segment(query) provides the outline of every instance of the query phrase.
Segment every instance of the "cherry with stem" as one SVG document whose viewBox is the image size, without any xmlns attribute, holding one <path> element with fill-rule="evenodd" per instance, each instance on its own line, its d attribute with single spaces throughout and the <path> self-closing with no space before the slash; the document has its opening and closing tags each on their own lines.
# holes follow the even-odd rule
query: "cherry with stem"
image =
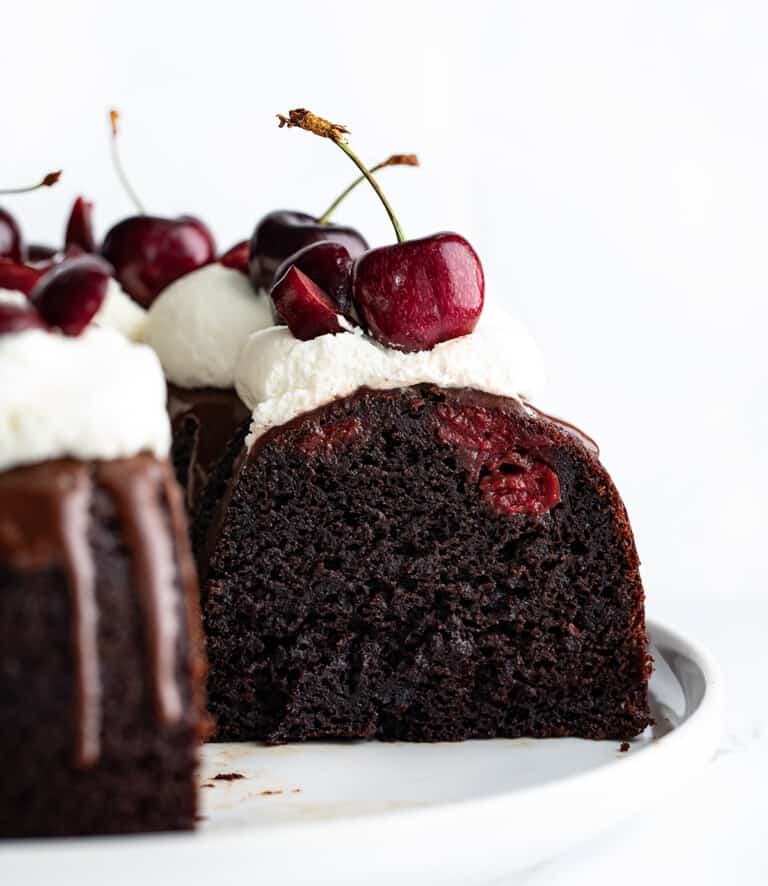
<svg viewBox="0 0 768 886">
<path fill-rule="evenodd" d="M 177 279 L 214 261 L 216 254 L 215 244 L 211 230 L 200 220 L 191 216 L 168 218 L 146 215 L 143 206 L 125 173 L 117 146 L 119 114 L 111 109 L 109 116 L 112 134 L 112 155 L 116 173 L 139 212 L 122 220 L 112 227 L 105 237 L 100 252 L 113 267 L 115 275 L 124 290 L 140 305 L 148 308 L 160 292 Z"/>
<path fill-rule="evenodd" d="M 324 119 L 303 108 L 290 110 L 288 116 L 277 114 L 280 127 L 299 128 L 330 140 L 351 159 L 374 190 L 390 218 L 397 242 L 392 245 L 368 251 L 355 258 L 352 267 L 352 298 L 355 308 L 371 334 L 383 344 L 406 352 L 430 349 L 439 343 L 468 334 L 476 327 L 484 301 L 484 275 L 479 258 L 466 239 L 455 233 L 440 233 L 416 240 L 407 240 L 392 208 L 375 178 L 347 143 L 348 127 Z"/>
</svg>

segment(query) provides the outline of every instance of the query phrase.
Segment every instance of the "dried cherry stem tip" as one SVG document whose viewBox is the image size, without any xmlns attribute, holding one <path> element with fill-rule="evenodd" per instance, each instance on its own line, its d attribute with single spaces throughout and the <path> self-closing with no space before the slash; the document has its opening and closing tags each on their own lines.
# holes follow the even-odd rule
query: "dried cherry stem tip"
<svg viewBox="0 0 768 886">
<path fill-rule="evenodd" d="M 397 154 L 389 156 L 386 160 L 375 165 L 369 170 L 372 174 L 384 168 L 392 166 L 419 166 L 419 162 L 416 154 Z M 337 208 L 356 187 L 366 180 L 364 174 L 357 178 L 337 197 L 323 214 L 318 219 L 319 224 L 326 224 Z"/>
<path fill-rule="evenodd" d="M 125 173 L 122 163 L 117 144 L 118 138 L 118 130 L 119 112 L 112 108 L 109 112 L 109 116 L 111 132 L 111 150 L 114 169 L 120 181 L 129 197 L 137 208 L 139 214 L 145 215 L 144 206 L 132 186 Z"/>
<path fill-rule="evenodd" d="M 56 184 L 62 176 L 62 170 L 58 170 L 47 173 L 37 184 L 25 187 L 6 189 L 0 189 L 0 194 L 5 195 L 20 194 L 34 191 L 46 187 L 50 187 Z"/>
<path fill-rule="evenodd" d="M 319 136 L 330 139 L 343 151 L 347 154 L 373 188 L 386 210 L 394 229 L 398 242 L 404 242 L 405 238 L 396 216 L 386 197 L 372 174 L 346 142 L 346 136 L 350 132 L 344 125 L 331 122 L 314 114 L 306 109 L 301 108 L 290 110 L 287 117 L 281 114 L 277 115 L 280 127 L 300 128 Z"/>
</svg>

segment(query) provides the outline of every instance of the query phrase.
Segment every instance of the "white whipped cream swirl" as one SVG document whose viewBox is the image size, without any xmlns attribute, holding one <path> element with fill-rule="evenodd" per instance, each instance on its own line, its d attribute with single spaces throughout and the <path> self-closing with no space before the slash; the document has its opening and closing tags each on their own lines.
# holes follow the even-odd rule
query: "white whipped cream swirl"
<svg viewBox="0 0 768 886">
<path fill-rule="evenodd" d="M 159 360 L 149 347 L 134 344 L 114 330 L 92 326 L 76 337 L 36 330 L 0 335 L 0 470 L 62 457 L 85 459 L 114 459 L 146 452 L 165 458 L 170 447 L 170 428 L 165 406 L 166 386 Z"/>
<path fill-rule="evenodd" d="M 181 387 L 190 388 L 202 387 L 231 388 L 234 384 L 236 363 L 242 344 L 251 333 L 272 325 L 271 305 L 267 296 L 255 292 L 248 278 L 239 271 L 214 263 L 179 278 L 162 291 L 149 308 L 143 340 L 156 350 L 168 379 Z"/>
<path fill-rule="evenodd" d="M 545 376 L 541 355 L 526 328 L 513 318 L 494 310 L 489 316 L 486 311 L 473 334 L 442 343 L 427 351 L 404 353 L 384 347 L 360 332 L 323 335 L 309 341 L 298 341 L 286 327 L 272 327 L 252 334 L 241 350 L 235 373 L 235 386 L 240 397 L 252 411 L 252 425 L 246 442 L 249 447 L 266 431 L 333 400 L 350 395 L 359 388 L 394 389 L 426 382 L 448 388 L 466 387 L 504 396 L 533 398 L 543 383 Z"/>
</svg>

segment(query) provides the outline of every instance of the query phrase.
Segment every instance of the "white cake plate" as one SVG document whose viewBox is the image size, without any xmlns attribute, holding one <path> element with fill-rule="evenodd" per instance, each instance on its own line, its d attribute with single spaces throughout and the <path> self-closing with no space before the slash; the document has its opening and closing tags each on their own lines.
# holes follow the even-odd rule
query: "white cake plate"
<svg viewBox="0 0 768 886">
<path fill-rule="evenodd" d="M 713 756 L 720 734 L 722 691 L 718 669 L 705 652 L 677 633 L 653 621 L 648 625 L 656 667 L 650 686 L 655 723 L 622 754 L 618 742 L 593 742 L 574 739 L 473 741 L 459 744 L 314 743 L 271 748 L 250 744 L 206 745 L 202 772 L 203 820 L 197 834 L 0 842 L 0 881 L 6 886 L 46 884 L 84 886 L 142 886 L 180 882 L 187 886 L 307 884 L 391 884 L 394 875 L 399 883 L 482 884 L 537 863 L 648 808 L 679 787 Z M 245 777 L 233 780 L 214 779 L 234 772 Z"/>
</svg>

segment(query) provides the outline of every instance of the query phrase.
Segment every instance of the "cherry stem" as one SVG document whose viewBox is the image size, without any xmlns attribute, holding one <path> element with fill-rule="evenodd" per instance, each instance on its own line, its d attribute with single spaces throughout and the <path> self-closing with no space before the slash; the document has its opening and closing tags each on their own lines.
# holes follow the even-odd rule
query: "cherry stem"
<svg viewBox="0 0 768 886">
<path fill-rule="evenodd" d="M 364 175 L 360 175 L 337 197 L 322 215 L 318 219 L 319 224 L 326 224 L 337 208 L 356 187 L 366 180 Z M 370 168 L 370 173 L 372 174 L 386 167 L 400 165 L 419 166 L 417 155 L 392 155 L 384 161 L 377 164 Z"/>
<path fill-rule="evenodd" d="M 398 221 L 386 197 L 374 177 L 347 143 L 345 138 L 349 131 L 345 126 L 324 119 L 303 108 L 291 109 L 287 117 L 281 114 L 277 115 L 280 128 L 285 126 L 289 128 L 298 127 L 321 137 L 330 139 L 343 151 L 348 155 L 371 185 L 385 208 L 392 223 L 398 242 L 405 242 L 405 237 Z"/>
<path fill-rule="evenodd" d="M 21 194 L 31 192 L 46 187 L 50 187 L 56 184 L 62 175 L 62 170 L 58 170 L 46 174 L 41 181 L 31 186 L 7 189 L 0 189 L 0 194 L 5 195 Z"/>
<path fill-rule="evenodd" d="M 112 109 L 109 113 L 112 138 L 111 139 L 111 152 L 113 165 L 116 173 L 123 187 L 130 199 L 134 204 L 141 215 L 146 214 L 144 207 L 126 175 L 123 167 L 117 143 L 119 114 L 116 110 Z"/>
<path fill-rule="evenodd" d="M 344 142 L 340 140 L 334 140 L 338 147 L 347 154 L 357 166 L 365 178 L 370 183 L 383 205 L 389 217 L 394 229 L 398 243 L 402 243 L 406 239 L 398 220 L 392 208 L 377 181 L 350 147 Z"/>
</svg>

